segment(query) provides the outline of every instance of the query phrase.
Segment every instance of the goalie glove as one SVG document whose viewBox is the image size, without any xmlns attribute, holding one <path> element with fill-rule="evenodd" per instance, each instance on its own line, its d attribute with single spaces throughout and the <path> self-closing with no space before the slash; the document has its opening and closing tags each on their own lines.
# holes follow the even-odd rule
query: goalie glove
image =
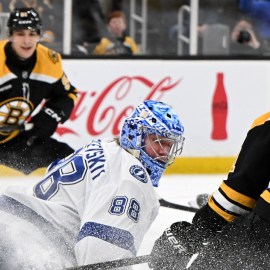
<svg viewBox="0 0 270 270">
<path fill-rule="evenodd" d="M 149 267 L 156 270 L 166 269 L 175 270 L 179 270 L 186 269 L 186 266 L 193 254 L 196 253 L 197 247 L 201 245 L 202 239 L 199 235 L 198 231 L 193 224 L 183 221 L 172 224 L 170 228 L 166 229 L 160 238 L 157 239 L 152 250 L 151 255 L 152 258 L 150 264 L 149 262 Z"/>
<path fill-rule="evenodd" d="M 62 120 L 61 116 L 54 111 L 50 108 L 44 107 L 38 114 L 34 116 L 30 122 L 30 123 L 34 124 L 32 129 L 29 133 L 29 138 L 27 141 L 27 145 L 30 146 L 38 139 L 45 139 L 53 135 L 53 134 L 57 128 L 58 124 Z"/>
</svg>

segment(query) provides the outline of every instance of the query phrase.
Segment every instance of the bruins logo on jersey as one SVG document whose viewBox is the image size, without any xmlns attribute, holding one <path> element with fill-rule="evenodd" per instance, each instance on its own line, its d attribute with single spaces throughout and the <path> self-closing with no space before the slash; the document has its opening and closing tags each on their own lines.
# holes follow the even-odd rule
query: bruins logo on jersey
<svg viewBox="0 0 270 270">
<path fill-rule="evenodd" d="M 48 52 L 48 54 L 51 60 L 54 64 L 58 62 L 59 62 L 59 58 L 58 53 L 54 51 L 49 49 Z"/>
<path fill-rule="evenodd" d="M 11 136 L 13 132 L 11 131 L 18 129 L 19 126 L 25 122 L 25 121 L 30 115 L 33 109 L 33 104 L 28 100 L 24 98 L 20 97 L 16 97 L 16 98 L 9 99 L 1 103 L 0 104 L 0 143 L 4 142 L 10 139 L 15 136 Z"/>
</svg>

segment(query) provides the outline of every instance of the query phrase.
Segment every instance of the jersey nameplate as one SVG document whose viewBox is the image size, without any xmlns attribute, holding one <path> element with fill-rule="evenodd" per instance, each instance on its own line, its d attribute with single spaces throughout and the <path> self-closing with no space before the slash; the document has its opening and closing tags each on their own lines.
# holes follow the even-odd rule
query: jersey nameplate
<svg viewBox="0 0 270 270">
<path fill-rule="evenodd" d="M 105 173 L 105 157 L 103 148 L 100 140 L 94 140 L 88 145 L 88 149 L 84 152 L 86 152 L 86 158 L 87 164 L 90 170 L 93 181 L 103 173 Z"/>
</svg>

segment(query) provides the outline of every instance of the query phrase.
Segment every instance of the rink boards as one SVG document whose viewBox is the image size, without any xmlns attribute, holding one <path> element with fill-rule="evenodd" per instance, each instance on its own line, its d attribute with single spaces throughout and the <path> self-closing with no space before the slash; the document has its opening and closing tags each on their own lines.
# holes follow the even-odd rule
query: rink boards
<svg viewBox="0 0 270 270">
<path fill-rule="evenodd" d="M 64 59 L 63 62 L 65 71 L 71 81 L 79 91 L 78 100 L 69 120 L 59 127 L 54 137 L 59 140 L 69 143 L 75 149 L 87 144 L 90 139 L 109 137 L 118 135 L 124 117 L 130 114 L 136 105 L 146 99 L 161 100 L 171 105 L 179 115 L 185 129 L 185 142 L 182 157 L 176 160 L 175 164 L 168 169 L 168 173 L 226 173 L 232 166 L 247 132 L 255 118 L 268 111 L 270 98 L 270 65 L 269 61 L 259 60 L 178 60 L 157 60 L 135 59 L 131 60 L 101 59 Z M 7 175 L 15 173 L 0 166 L 1 173 Z"/>
</svg>

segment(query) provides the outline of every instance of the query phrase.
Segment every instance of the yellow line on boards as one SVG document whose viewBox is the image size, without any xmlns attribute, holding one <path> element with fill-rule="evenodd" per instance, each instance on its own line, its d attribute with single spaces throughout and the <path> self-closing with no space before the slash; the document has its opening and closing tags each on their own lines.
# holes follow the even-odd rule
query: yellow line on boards
<svg viewBox="0 0 270 270">
<path fill-rule="evenodd" d="M 165 174 L 227 174 L 231 169 L 235 161 L 235 157 L 180 157 L 175 160 L 174 164 L 167 168 Z M 23 173 L 11 168 L 5 167 L 7 166 L 0 165 L 0 173 L 1 177 L 4 176 L 10 177 L 25 176 Z M 40 168 L 28 175 L 31 176 L 43 176 L 47 168 Z"/>
</svg>

